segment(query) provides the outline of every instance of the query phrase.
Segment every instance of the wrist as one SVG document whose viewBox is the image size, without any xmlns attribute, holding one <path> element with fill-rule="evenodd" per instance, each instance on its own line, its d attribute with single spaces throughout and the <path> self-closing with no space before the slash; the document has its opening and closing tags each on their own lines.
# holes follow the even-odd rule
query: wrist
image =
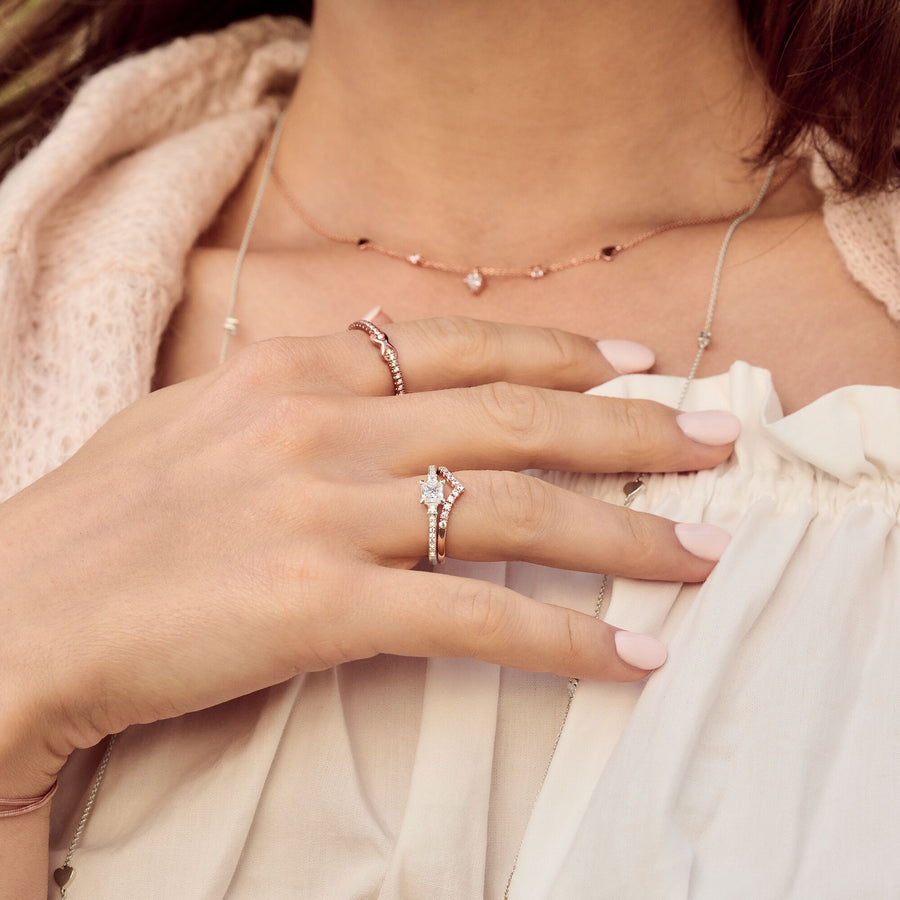
<svg viewBox="0 0 900 900">
<path fill-rule="evenodd" d="M 53 748 L 52 741 L 47 739 L 38 718 L 16 708 L 18 704 L 8 702 L 9 698 L 5 696 L 0 704 L 0 796 L 6 800 L 27 805 L 26 800 L 37 802 L 43 799 L 54 787 L 58 774 L 69 754 Z M 3 813 L 3 806 L 0 800 L 0 817 Z"/>
<path fill-rule="evenodd" d="M 34 559 L 34 548 L 39 547 L 33 504 L 26 502 L 35 491 L 34 486 L 0 505 L 0 589 L 7 629 L 0 661 L 0 797 L 9 799 L 40 798 L 50 790 L 74 745 L 66 743 L 65 736 L 71 731 L 63 726 L 62 717 L 55 714 L 51 698 L 57 697 L 60 709 L 65 707 L 54 677 L 55 667 L 50 665 L 52 649 L 47 638 L 48 629 L 42 613 L 47 607 L 44 598 L 51 595 L 51 588 L 35 577 L 37 573 L 49 571 L 45 559 Z"/>
<path fill-rule="evenodd" d="M 0 818 L 12 818 L 22 816 L 37 811 L 47 805 L 55 794 L 58 787 L 58 781 L 54 780 L 53 784 L 46 792 L 39 796 L 20 798 L 0 798 Z"/>
</svg>

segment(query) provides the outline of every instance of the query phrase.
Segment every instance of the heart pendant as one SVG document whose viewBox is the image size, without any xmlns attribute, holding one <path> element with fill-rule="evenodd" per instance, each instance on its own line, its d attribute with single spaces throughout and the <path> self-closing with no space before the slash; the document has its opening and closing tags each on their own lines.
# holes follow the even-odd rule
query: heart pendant
<svg viewBox="0 0 900 900">
<path fill-rule="evenodd" d="M 624 485 L 623 490 L 625 497 L 624 505 L 629 506 L 640 491 L 645 488 L 645 483 L 639 478 L 638 478 Z"/>
<path fill-rule="evenodd" d="M 74 870 L 70 865 L 65 865 L 58 868 L 54 871 L 54 880 L 60 889 L 66 888 L 74 876 Z"/>
</svg>

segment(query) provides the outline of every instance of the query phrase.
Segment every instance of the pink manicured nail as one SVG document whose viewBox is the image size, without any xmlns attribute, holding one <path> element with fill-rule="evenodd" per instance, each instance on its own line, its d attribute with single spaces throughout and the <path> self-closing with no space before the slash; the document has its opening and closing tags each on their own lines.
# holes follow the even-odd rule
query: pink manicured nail
<svg viewBox="0 0 900 900">
<path fill-rule="evenodd" d="M 370 321 L 374 319 L 381 311 L 381 305 L 377 305 L 362 317 L 365 320 Z"/>
<path fill-rule="evenodd" d="M 715 525 L 699 523 L 677 523 L 674 528 L 677 539 L 686 550 L 696 556 L 709 561 L 718 561 L 729 544 L 731 537 L 729 533 Z"/>
<path fill-rule="evenodd" d="M 618 655 L 622 661 L 638 668 L 648 670 L 659 668 L 667 660 L 667 651 L 665 645 L 655 638 L 648 635 L 619 630 L 615 634 L 614 638 Z"/>
<path fill-rule="evenodd" d="M 651 349 L 641 344 L 626 340 L 602 340 L 597 342 L 598 348 L 609 363 L 619 374 L 625 374 L 641 372 L 648 370 L 652 367 L 655 361 L 655 355 Z"/>
<path fill-rule="evenodd" d="M 709 445 L 721 445 L 733 442 L 739 436 L 741 428 L 739 419 L 731 413 L 717 410 L 682 413 L 676 417 L 677 424 L 686 435 L 697 442 Z"/>
</svg>

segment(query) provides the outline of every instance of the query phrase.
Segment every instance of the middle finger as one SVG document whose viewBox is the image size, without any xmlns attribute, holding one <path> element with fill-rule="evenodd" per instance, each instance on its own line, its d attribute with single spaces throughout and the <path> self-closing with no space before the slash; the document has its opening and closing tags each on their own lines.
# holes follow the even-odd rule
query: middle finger
<svg viewBox="0 0 900 900">
<path fill-rule="evenodd" d="M 365 449 L 368 462 L 382 460 L 386 471 L 399 477 L 419 474 L 424 460 L 436 459 L 452 468 L 515 470 L 537 468 L 587 472 L 669 472 L 711 468 L 728 458 L 740 426 L 735 416 L 721 411 L 680 412 L 655 401 L 611 398 L 504 383 L 495 383 L 396 398 L 348 400 L 345 408 L 355 434 L 365 434 Z"/>
</svg>

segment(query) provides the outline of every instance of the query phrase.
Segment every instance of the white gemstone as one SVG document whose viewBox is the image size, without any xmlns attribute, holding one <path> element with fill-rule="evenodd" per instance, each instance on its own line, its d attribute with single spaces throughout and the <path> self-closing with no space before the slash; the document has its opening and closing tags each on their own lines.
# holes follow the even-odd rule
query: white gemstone
<svg viewBox="0 0 900 900">
<path fill-rule="evenodd" d="M 538 279 L 544 277 L 545 273 L 544 270 L 540 266 L 536 266 L 531 270 L 530 275 L 533 279 Z"/>
<path fill-rule="evenodd" d="M 428 506 L 433 506 L 442 503 L 444 499 L 443 492 L 443 484 L 439 482 L 435 483 L 420 481 L 421 491 L 421 495 L 420 502 Z"/>
<path fill-rule="evenodd" d="M 466 285 L 473 294 L 478 294 L 481 290 L 484 283 L 484 279 L 482 274 L 478 269 L 474 269 L 466 275 L 464 280 Z"/>
<path fill-rule="evenodd" d="M 407 260 L 413 265 L 417 265 L 421 262 L 422 258 L 420 254 L 412 254 L 407 257 Z"/>
</svg>

